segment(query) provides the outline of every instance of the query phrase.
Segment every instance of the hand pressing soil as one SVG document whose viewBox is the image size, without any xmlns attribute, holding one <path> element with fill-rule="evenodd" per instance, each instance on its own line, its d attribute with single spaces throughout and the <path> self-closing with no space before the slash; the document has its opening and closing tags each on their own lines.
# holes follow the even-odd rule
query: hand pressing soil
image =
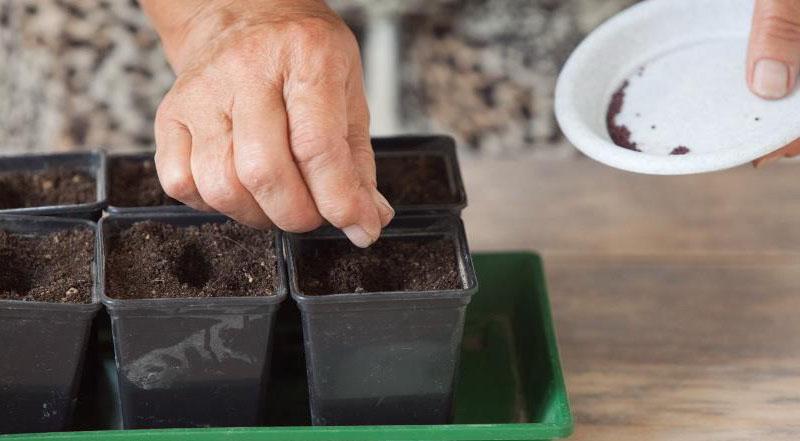
<svg viewBox="0 0 800 441">
<path fill-rule="evenodd" d="M 391 205 L 430 204 L 452 203 L 456 201 L 456 195 L 451 191 L 446 164 L 444 158 L 434 155 L 424 155 L 411 157 L 380 157 L 376 158 L 378 189 L 387 199 Z"/>
<path fill-rule="evenodd" d="M 123 299 L 146 298 L 227 297 L 263 296 L 276 294 L 277 262 L 273 233 L 255 230 L 234 222 L 204 224 L 199 226 L 181 227 L 147 220 L 112 234 L 109 241 L 106 269 L 107 291 L 109 297 Z"/>
<path fill-rule="evenodd" d="M 92 297 L 93 279 L 91 268 L 94 256 L 94 232 L 86 229 L 72 229 L 39 236 L 24 236 L 0 230 L 0 299 L 49 302 L 54 303 L 89 303 Z"/>
<path fill-rule="evenodd" d="M 0 209 L 20 208 L 57 205 L 66 205 L 88 203 L 96 201 L 96 181 L 89 173 L 72 168 L 64 167 L 36 171 L 8 172 L 0 173 Z"/>
<path fill-rule="evenodd" d="M 344 240 L 314 240 L 303 244 L 299 261 L 299 281 L 302 292 L 307 295 L 393 291 L 431 291 L 461 289 L 463 285 L 458 268 L 455 248 L 452 241 L 442 238 L 388 238 L 381 239 L 367 249 L 358 248 Z"/>
<path fill-rule="evenodd" d="M 143 207 L 181 204 L 165 194 L 158 179 L 155 165 L 152 159 L 112 158 L 110 162 L 109 173 L 109 205 L 119 207 Z"/>
</svg>

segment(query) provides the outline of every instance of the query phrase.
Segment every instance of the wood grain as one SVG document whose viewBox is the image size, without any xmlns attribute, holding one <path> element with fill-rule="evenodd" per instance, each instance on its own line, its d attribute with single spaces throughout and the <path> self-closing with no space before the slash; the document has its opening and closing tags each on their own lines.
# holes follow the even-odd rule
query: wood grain
<svg viewBox="0 0 800 441">
<path fill-rule="evenodd" d="M 512 161 L 498 160 L 462 160 L 469 201 L 464 217 L 473 249 L 536 249 L 546 253 L 566 254 L 637 255 L 668 254 L 695 255 L 721 254 L 729 258 L 747 254 L 768 257 L 800 257 L 800 163 L 778 163 L 763 171 L 745 167 L 711 174 L 676 177 L 648 176 L 619 171 L 588 160 L 566 161 L 528 159 Z"/>
<path fill-rule="evenodd" d="M 714 174 L 686 177 L 648 177 L 615 171 L 589 161 L 565 162 L 532 159 L 513 162 L 500 161 L 462 162 L 471 202 L 465 220 L 473 249 L 534 249 L 543 252 L 568 388 L 576 421 L 575 440 L 800 440 L 800 317 L 800 163 L 783 163 L 763 171 L 742 168 Z"/>
</svg>

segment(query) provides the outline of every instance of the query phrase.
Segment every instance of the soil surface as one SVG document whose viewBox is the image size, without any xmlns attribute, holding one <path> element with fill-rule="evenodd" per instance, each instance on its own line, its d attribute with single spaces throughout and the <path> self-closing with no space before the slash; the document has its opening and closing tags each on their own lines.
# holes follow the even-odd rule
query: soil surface
<svg viewBox="0 0 800 441">
<path fill-rule="evenodd" d="M 367 249 L 360 249 L 345 240 L 322 240 L 305 243 L 301 250 L 299 262 L 299 282 L 301 291 L 307 295 L 393 291 L 429 291 L 459 289 L 464 287 L 459 273 L 455 247 L 452 241 L 442 238 L 387 238 L 381 239 Z"/>
<path fill-rule="evenodd" d="M 445 159 L 437 155 L 422 155 L 413 157 L 380 157 L 376 158 L 378 189 L 387 199 L 391 205 L 429 204 L 450 203 L 456 202 L 456 195 L 451 192 Z"/>
<path fill-rule="evenodd" d="M 158 179 L 154 161 L 150 159 L 112 158 L 110 162 L 109 173 L 109 205 L 120 207 L 143 207 L 169 205 L 176 205 L 180 203 L 165 194 Z"/>
<path fill-rule="evenodd" d="M 4 172 L 0 173 L 0 209 L 91 203 L 96 201 L 96 180 L 88 172 L 66 167 L 58 167 L 36 171 Z"/>
<path fill-rule="evenodd" d="M 260 231 L 232 222 L 220 224 L 210 223 L 197 226 L 181 227 L 150 221 L 137 223 L 121 232 L 112 233 L 109 243 L 106 267 L 107 292 L 109 297 L 126 299 L 141 298 L 230 297 L 262 296 L 275 294 L 277 276 L 277 263 L 273 233 Z"/>
<path fill-rule="evenodd" d="M 18 235 L 0 229 L 0 299 L 62 303 L 89 303 L 92 297 L 93 281 L 91 267 L 94 256 L 94 234 L 91 230 L 77 228 L 38 236 Z"/>
</svg>

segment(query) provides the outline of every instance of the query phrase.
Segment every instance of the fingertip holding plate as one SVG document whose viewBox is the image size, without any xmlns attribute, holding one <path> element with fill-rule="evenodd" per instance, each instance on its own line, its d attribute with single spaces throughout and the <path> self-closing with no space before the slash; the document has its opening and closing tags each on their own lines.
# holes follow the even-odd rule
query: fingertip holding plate
<svg viewBox="0 0 800 441">
<path fill-rule="evenodd" d="M 795 118 L 800 105 L 800 93 L 794 92 L 787 98 L 771 101 L 761 99 L 749 91 L 746 81 L 746 50 L 753 4 L 752 0 L 647 0 L 620 13 L 597 28 L 573 52 L 561 72 L 556 89 L 555 110 L 561 129 L 573 145 L 595 160 L 620 169 L 647 174 L 674 175 L 716 171 L 747 163 L 781 147 L 800 137 L 800 127 Z"/>
</svg>

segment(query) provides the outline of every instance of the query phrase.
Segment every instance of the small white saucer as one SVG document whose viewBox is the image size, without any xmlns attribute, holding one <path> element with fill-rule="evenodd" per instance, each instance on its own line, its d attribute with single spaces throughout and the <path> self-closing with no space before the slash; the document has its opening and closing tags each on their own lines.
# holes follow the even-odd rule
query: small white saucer
<svg viewBox="0 0 800 441">
<path fill-rule="evenodd" d="M 648 0 L 625 10 L 599 27 L 582 42 L 569 58 L 558 79 L 555 102 L 556 116 L 565 136 L 586 155 L 613 167 L 640 173 L 673 175 L 715 171 L 746 163 L 775 150 L 800 137 L 800 92 L 778 101 L 763 100 L 750 92 L 746 82 L 746 50 L 753 6 L 753 0 Z M 613 143 L 607 126 L 607 114 L 611 100 L 620 90 L 624 95 L 621 109 L 611 121 L 614 126 L 630 131 L 630 140 L 638 151 L 623 148 Z"/>
</svg>

